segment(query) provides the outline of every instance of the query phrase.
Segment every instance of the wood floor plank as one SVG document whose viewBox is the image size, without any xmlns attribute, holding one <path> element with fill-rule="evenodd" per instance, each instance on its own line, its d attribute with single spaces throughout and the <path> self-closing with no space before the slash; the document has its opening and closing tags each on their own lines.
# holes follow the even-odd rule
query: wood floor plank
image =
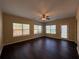
<svg viewBox="0 0 79 59">
<path fill-rule="evenodd" d="M 78 55 L 77 51 L 76 46 L 73 42 L 68 41 L 60 40 L 49 38 L 43 37 L 45 38 L 40 38 L 33 40 L 24 42 L 18 43 L 11 45 L 6 46 L 4 47 L 1 55 L 1 59 L 78 59 Z"/>
</svg>

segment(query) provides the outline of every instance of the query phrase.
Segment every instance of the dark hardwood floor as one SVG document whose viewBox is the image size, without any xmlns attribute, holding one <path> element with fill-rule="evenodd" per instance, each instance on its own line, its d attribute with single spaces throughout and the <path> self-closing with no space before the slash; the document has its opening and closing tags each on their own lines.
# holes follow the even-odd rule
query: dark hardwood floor
<svg viewBox="0 0 79 59">
<path fill-rule="evenodd" d="M 49 38 L 43 37 L 45 38 L 39 38 L 34 40 L 23 42 L 10 45 L 4 47 L 2 52 L 1 59 L 78 59 L 78 53 L 77 52 L 75 43 L 68 41 L 60 40 Z"/>
</svg>

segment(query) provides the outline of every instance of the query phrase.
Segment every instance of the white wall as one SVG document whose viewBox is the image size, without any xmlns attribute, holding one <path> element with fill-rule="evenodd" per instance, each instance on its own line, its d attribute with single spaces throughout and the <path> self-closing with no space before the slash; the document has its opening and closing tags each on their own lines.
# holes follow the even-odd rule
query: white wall
<svg viewBox="0 0 79 59">
<path fill-rule="evenodd" d="M 77 17 L 76 15 L 77 19 L 77 45 L 78 55 L 79 53 L 79 7 L 77 11 Z"/>
<path fill-rule="evenodd" d="M 0 10 L 0 54 L 1 56 L 2 46 L 2 12 Z"/>
</svg>

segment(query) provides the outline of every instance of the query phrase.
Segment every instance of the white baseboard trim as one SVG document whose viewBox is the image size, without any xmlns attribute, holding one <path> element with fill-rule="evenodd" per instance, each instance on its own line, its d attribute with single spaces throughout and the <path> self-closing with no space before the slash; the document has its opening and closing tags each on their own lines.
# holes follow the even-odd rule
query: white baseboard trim
<svg viewBox="0 0 79 59">
<path fill-rule="evenodd" d="M 2 46 L 11 45 L 11 44 L 19 43 L 19 42 L 22 42 L 27 40 L 20 40 L 15 42 L 7 43 L 7 44 L 5 44 Z M 31 39 L 28 39 L 28 40 L 31 40 Z M 32 38 L 33 39 L 33 38 Z"/>
<path fill-rule="evenodd" d="M 21 40 L 14 42 L 9 43 L 5 44 L 2 45 L 4 46 L 9 45 L 21 42 L 31 40 L 39 37 L 33 37 L 35 38 L 30 38 L 26 40 L 25 38 L 25 40 Z M 40 37 L 42 37 L 41 35 Z"/>
</svg>

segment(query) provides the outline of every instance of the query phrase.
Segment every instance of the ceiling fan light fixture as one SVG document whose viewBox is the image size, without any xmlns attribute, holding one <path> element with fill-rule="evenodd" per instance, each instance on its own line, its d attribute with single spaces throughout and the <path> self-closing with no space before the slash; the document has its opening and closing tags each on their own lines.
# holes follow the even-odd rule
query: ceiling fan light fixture
<svg viewBox="0 0 79 59">
<path fill-rule="evenodd" d="M 46 20 L 46 15 L 44 13 L 42 16 L 42 20 L 46 21 L 44 20 Z"/>
<path fill-rule="evenodd" d="M 46 20 L 46 18 L 42 18 L 42 20 Z"/>
</svg>

